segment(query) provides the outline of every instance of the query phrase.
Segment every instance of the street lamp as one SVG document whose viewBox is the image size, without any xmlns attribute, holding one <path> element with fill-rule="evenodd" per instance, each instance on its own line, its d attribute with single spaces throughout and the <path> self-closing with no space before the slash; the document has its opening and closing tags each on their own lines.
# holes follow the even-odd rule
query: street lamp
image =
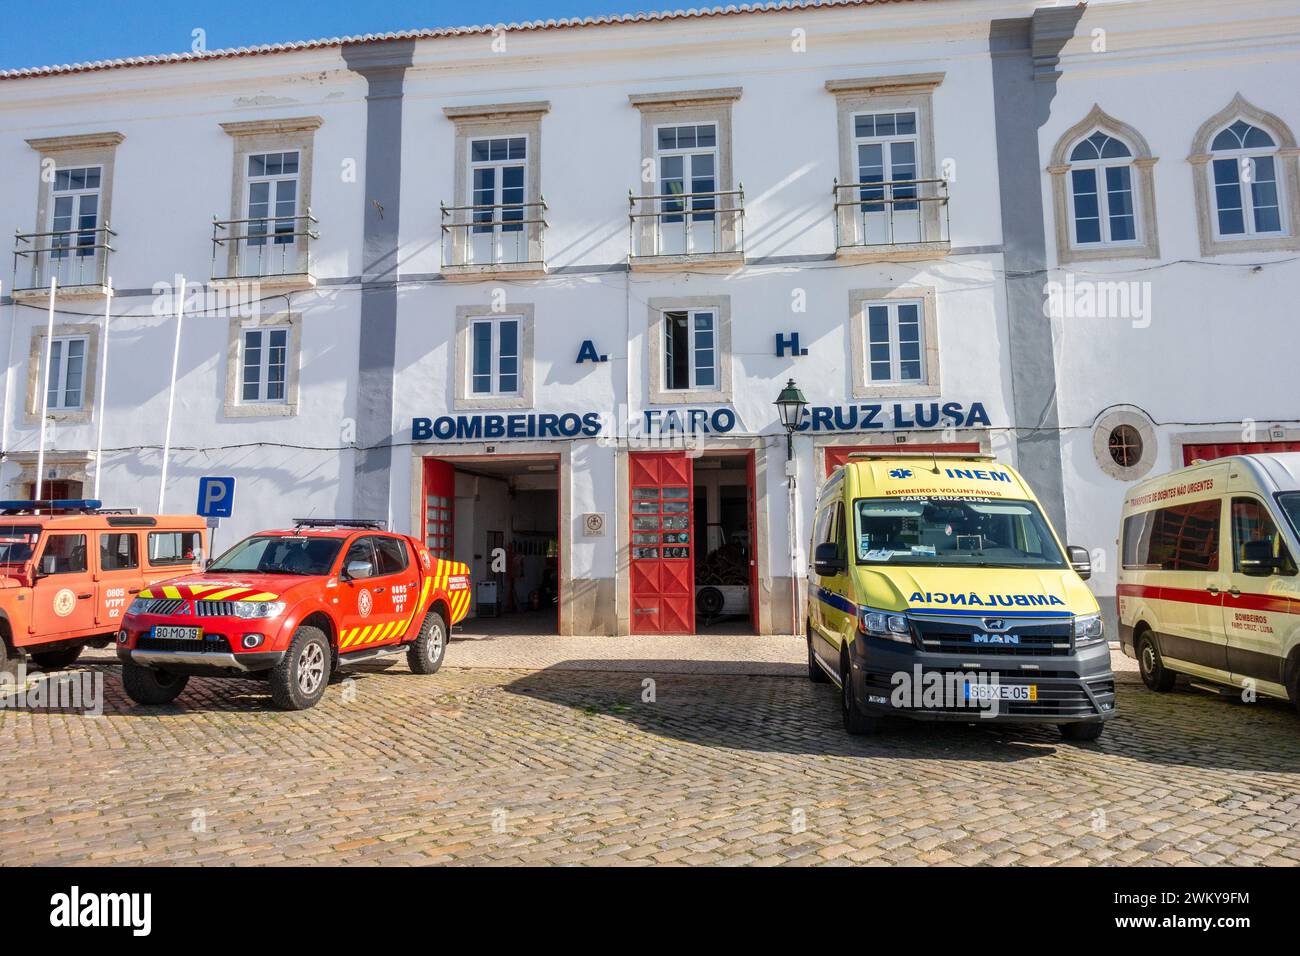
<svg viewBox="0 0 1300 956">
<path fill-rule="evenodd" d="M 808 403 L 806 398 L 791 377 L 774 402 L 778 409 L 782 424 L 787 433 L 787 460 L 793 460 L 793 435 L 799 424 L 802 414 Z"/>
</svg>

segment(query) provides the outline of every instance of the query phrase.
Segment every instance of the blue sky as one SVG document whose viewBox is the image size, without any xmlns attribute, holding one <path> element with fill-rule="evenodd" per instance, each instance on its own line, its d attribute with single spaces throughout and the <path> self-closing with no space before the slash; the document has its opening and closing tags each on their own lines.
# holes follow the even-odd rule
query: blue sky
<svg viewBox="0 0 1300 956">
<path fill-rule="evenodd" d="M 207 49 L 425 27 L 456 26 L 711 5 L 701 0 L 678 4 L 638 0 L 482 0 L 471 4 L 435 0 L 431 2 L 397 0 L 381 3 L 335 0 L 207 0 L 189 3 L 163 0 L 107 0 L 58 3 L 47 0 L 3 0 L 3 27 L 0 31 L 0 68 L 16 68 L 139 55 L 190 51 L 194 29 L 204 29 Z"/>
</svg>

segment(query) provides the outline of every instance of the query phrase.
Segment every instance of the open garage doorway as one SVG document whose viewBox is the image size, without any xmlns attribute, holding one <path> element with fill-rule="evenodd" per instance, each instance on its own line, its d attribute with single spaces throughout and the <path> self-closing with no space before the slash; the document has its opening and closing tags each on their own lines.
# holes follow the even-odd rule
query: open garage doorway
<svg viewBox="0 0 1300 956">
<path fill-rule="evenodd" d="M 433 555 L 465 563 L 470 569 L 472 596 L 469 617 L 455 629 L 457 636 L 486 637 L 497 635 L 558 633 L 560 585 L 559 455 L 487 456 L 428 459 L 424 460 L 425 540 Z"/>
</svg>

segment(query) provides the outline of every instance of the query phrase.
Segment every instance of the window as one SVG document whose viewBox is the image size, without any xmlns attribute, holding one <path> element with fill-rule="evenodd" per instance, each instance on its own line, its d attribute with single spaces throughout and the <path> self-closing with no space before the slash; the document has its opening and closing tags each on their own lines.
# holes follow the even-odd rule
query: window
<svg viewBox="0 0 1300 956">
<path fill-rule="evenodd" d="M 1136 242 L 1137 234 L 1132 167 L 1132 153 L 1126 144 L 1098 129 L 1076 145 L 1070 153 L 1070 190 L 1073 224 L 1073 241 L 1078 245 Z"/>
<path fill-rule="evenodd" d="M 135 569 L 139 566 L 138 545 L 138 536 L 134 533 L 125 532 L 100 534 L 100 567 L 102 571 L 111 571 Z"/>
<path fill-rule="evenodd" d="M 665 388 L 670 390 L 699 389 L 718 389 L 716 313 L 706 310 L 668 311 L 664 316 Z"/>
<path fill-rule="evenodd" d="M 48 538 L 38 565 L 40 575 L 54 575 L 85 572 L 87 568 L 87 559 L 86 536 L 82 534 L 52 534 Z"/>
<path fill-rule="evenodd" d="M 1111 430 L 1108 440 L 1108 446 L 1112 460 L 1118 465 L 1125 468 L 1135 467 L 1141 460 L 1143 449 L 1143 444 L 1141 436 L 1137 429 L 1131 425 L 1124 424 L 1117 426 Z"/>
<path fill-rule="evenodd" d="M 371 538 L 363 537 L 352 543 L 347 551 L 343 564 L 343 570 L 349 577 L 358 579 L 373 577 L 376 573 L 376 562 L 374 549 Z"/>
<path fill-rule="evenodd" d="M 474 395 L 517 395 L 520 391 L 520 320 L 516 317 L 477 320 L 471 323 L 472 354 L 470 392 Z"/>
<path fill-rule="evenodd" d="M 862 241 L 866 245 L 920 241 L 919 203 L 915 201 L 917 196 L 918 158 L 917 115 L 915 111 L 903 111 L 857 114 L 853 115 L 853 144 L 860 204 L 858 208 Z"/>
<path fill-rule="evenodd" d="M 299 170 L 299 151 L 269 152 L 248 155 L 247 174 L 247 246 L 251 248 L 264 247 L 268 241 L 277 245 L 291 244 L 295 240 Z"/>
<path fill-rule="evenodd" d="M 263 574 L 325 575 L 331 573 L 334 561 L 341 548 L 341 541 L 333 538 L 296 536 L 257 536 L 244 539 L 214 561 L 209 570 L 215 572 L 250 572 Z"/>
<path fill-rule="evenodd" d="M 375 537 L 371 539 L 378 559 L 376 574 L 381 576 L 399 574 L 407 569 L 409 561 L 407 549 L 403 542 L 397 539 L 388 537 Z"/>
<path fill-rule="evenodd" d="M 1287 576 L 1297 574 L 1297 568 L 1266 505 L 1258 499 L 1240 497 L 1231 499 L 1231 510 L 1233 572 L 1239 572 L 1245 545 L 1250 542 L 1269 542 L 1273 555 L 1278 558 L 1279 573 Z"/>
<path fill-rule="evenodd" d="M 1122 550 L 1124 567 L 1154 570 L 1173 570 L 1218 571 L 1221 501 L 1213 499 L 1163 508 L 1130 516 L 1124 520 Z"/>
<path fill-rule="evenodd" d="M 1276 154 L 1277 144 L 1270 135 L 1258 127 L 1238 119 L 1214 136 L 1211 143 L 1215 228 L 1219 237 L 1277 235 L 1283 232 Z"/>
<path fill-rule="evenodd" d="M 716 205 L 718 144 L 716 124 L 675 125 L 656 127 L 656 149 L 660 182 L 660 196 L 690 196 L 682 199 L 662 199 L 660 212 L 668 214 L 660 217 L 661 224 L 683 223 L 686 217 L 681 214 L 689 210 L 691 222 L 713 222 Z"/>
<path fill-rule="evenodd" d="M 242 387 L 241 397 L 243 402 L 282 402 L 286 400 L 287 356 L 290 330 L 286 327 L 266 327 L 243 330 Z"/>
<path fill-rule="evenodd" d="M 864 308 L 866 327 L 866 358 L 869 383 L 915 383 L 923 381 L 923 362 L 922 303 L 918 301 L 866 303 Z"/>
<path fill-rule="evenodd" d="M 49 231 L 52 235 L 48 244 L 51 248 L 50 257 L 55 260 L 94 255 L 101 201 L 100 197 L 102 168 L 97 166 L 56 169 L 51 191 Z"/>
<path fill-rule="evenodd" d="M 52 410 L 80 410 L 83 406 L 84 373 L 88 341 L 84 336 L 71 337 L 55 337 L 50 346 L 48 389 L 48 407 Z"/>
<path fill-rule="evenodd" d="M 1037 505 L 1026 500 L 958 500 L 945 496 L 910 495 L 905 498 L 856 498 L 856 557 L 857 563 L 947 567 L 1064 568 L 1064 559 Z"/>
<path fill-rule="evenodd" d="M 470 140 L 470 157 L 472 194 L 474 234 L 498 232 L 504 233 L 519 232 L 523 227 L 526 187 L 527 137 L 512 136 Z"/>
<path fill-rule="evenodd" d="M 150 532 L 148 536 L 148 545 L 149 563 L 153 566 L 191 564 L 202 561 L 202 541 L 200 532 L 177 531 L 173 532 Z"/>
</svg>

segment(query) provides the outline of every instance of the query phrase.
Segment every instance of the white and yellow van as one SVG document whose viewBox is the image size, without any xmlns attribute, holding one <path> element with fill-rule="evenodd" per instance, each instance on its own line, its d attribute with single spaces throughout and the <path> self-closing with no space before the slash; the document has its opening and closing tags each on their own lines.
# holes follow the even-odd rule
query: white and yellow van
<svg viewBox="0 0 1300 956">
<path fill-rule="evenodd" d="M 1141 676 L 1148 687 L 1161 692 L 1172 688 L 1179 673 L 1218 684 L 1252 689 L 1258 694 L 1300 702 L 1300 582 L 1295 555 L 1300 554 L 1300 452 L 1229 457 L 1201 463 L 1135 485 L 1126 495 L 1122 514 L 1117 599 L 1122 650 L 1138 660 Z"/>
<path fill-rule="evenodd" d="M 1114 678 L 1098 604 L 1083 581 L 1091 573 L 1087 550 L 1062 546 L 1029 487 L 1013 469 L 984 454 L 856 453 L 829 478 L 819 494 L 813 524 L 807 633 L 810 679 L 840 685 L 845 728 L 852 733 L 876 732 L 883 716 L 896 714 L 925 719 L 974 721 L 991 718 L 1001 721 L 1056 724 L 1068 740 L 1095 740 L 1115 711 Z"/>
</svg>

